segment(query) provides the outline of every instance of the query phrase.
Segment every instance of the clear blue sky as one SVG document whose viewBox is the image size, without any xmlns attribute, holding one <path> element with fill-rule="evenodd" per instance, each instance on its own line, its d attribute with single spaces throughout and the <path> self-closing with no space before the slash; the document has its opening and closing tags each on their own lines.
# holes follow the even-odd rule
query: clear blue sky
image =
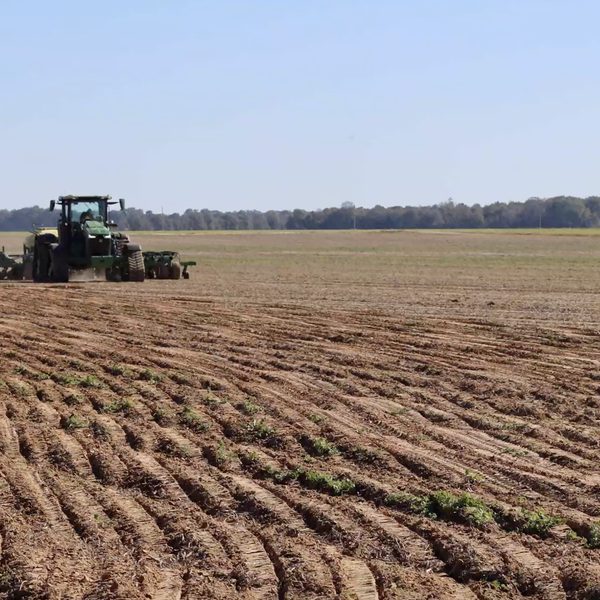
<svg viewBox="0 0 600 600">
<path fill-rule="evenodd" d="M 107 193 L 126 198 L 131 206 L 169 212 L 205 207 L 220 210 L 325 207 L 352 201 L 361 205 L 425 205 L 452 199 L 470 204 L 564 194 L 583 195 L 600 194 L 600 35 L 600 1 L 591 0 L 4 0 L 0 1 L 0 209 L 46 203 L 50 198 L 67 193 Z"/>
</svg>

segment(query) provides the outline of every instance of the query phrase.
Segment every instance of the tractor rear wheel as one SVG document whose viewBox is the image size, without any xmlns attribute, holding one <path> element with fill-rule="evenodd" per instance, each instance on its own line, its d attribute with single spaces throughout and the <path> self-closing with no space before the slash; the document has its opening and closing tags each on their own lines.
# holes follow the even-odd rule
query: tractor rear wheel
<svg viewBox="0 0 600 600">
<path fill-rule="evenodd" d="M 145 271 L 143 257 L 141 250 L 137 250 L 128 254 L 129 277 L 129 281 L 136 282 L 143 282 L 145 278 Z"/>
<path fill-rule="evenodd" d="M 25 260 L 24 267 L 23 278 L 28 281 L 33 279 L 33 262 L 32 258 L 26 258 Z"/>
<path fill-rule="evenodd" d="M 68 256 L 66 253 L 58 251 L 53 251 L 51 254 L 51 281 L 59 283 L 65 283 L 69 281 L 69 273 Z"/>
<path fill-rule="evenodd" d="M 176 262 L 172 262 L 171 266 L 170 275 L 170 279 L 174 279 L 176 280 L 180 279 L 181 275 L 181 267 L 180 263 Z"/>
<path fill-rule="evenodd" d="M 40 240 L 37 240 L 35 244 L 34 251 L 32 277 L 34 282 L 49 282 L 50 258 L 50 250 L 47 244 Z"/>
</svg>

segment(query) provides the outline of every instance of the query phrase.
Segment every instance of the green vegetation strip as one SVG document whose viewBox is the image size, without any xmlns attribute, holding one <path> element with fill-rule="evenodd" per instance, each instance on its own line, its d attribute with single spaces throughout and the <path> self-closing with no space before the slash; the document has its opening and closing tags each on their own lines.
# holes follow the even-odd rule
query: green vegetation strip
<svg viewBox="0 0 600 600">
<path fill-rule="evenodd" d="M 588 547 L 594 549 L 600 549 L 600 521 L 591 526 L 590 529 L 588 539 Z"/>
<path fill-rule="evenodd" d="M 185 406 L 179 416 L 181 424 L 196 432 L 201 433 L 210 429 L 210 423 L 203 420 L 203 415 L 196 412 L 190 407 Z M 157 417 L 159 421 L 161 417 L 160 412 L 155 418 Z"/>
<path fill-rule="evenodd" d="M 337 496 L 345 494 L 352 494 L 356 492 L 356 488 L 355 483 L 348 478 L 339 478 L 333 475 L 319 472 L 306 470 L 302 467 L 298 467 L 292 470 L 284 470 L 276 469 L 269 466 L 264 468 L 263 475 L 267 478 L 271 479 L 277 483 L 285 483 L 292 480 L 297 480 L 307 488 L 314 489 Z"/>
<path fill-rule="evenodd" d="M 443 519 L 467 523 L 477 527 L 494 520 L 494 512 L 480 499 L 470 494 L 466 493 L 457 496 L 447 491 L 437 491 L 432 494 L 419 496 L 403 493 L 387 495 L 383 503 L 391 507 L 407 509 L 433 519 Z"/>
<path fill-rule="evenodd" d="M 375 502 L 392 508 L 410 512 L 432 519 L 446 520 L 470 525 L 479 528 L 496 521 L 503 529 L 515 530 L 528 535 L 535 535 L 541 538 L 547 537 L 553 527 L 563 523 L 563 520 L 547 513 L 543 510 L 531 511 L 523 509 L 509 517 L 500 508 L 487 505 L 482 499 L 468 493 L 457 495 L 445 490 L 441 490 L 428 494 L 413 494 L 402 492 L 386 495 Z M 360 495 L 363 487 L 348 478 L 306 469 L 300 466 L 293 469 L 280 469 L 270 466 L 260 467 L 257 454 L 252 453 L 242 459 L 245 464 L 257 469 L 257 475 L 279 484 L 285 484 L 295 480 L 305 487 L 336 496 L 351 494 Z M 600 522 L 591 526 L 587 539 L 587 547 L 592 548 L 600 548 Z"/>
</svg>

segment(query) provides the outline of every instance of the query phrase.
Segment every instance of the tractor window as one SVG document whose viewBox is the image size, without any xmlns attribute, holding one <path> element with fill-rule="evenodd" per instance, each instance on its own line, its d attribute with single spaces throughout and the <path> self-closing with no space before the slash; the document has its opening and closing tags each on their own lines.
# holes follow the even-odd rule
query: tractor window
<svg viewBox="0 0 600 600">
<path fill-rule="evenodd" d="M 106 202 L 100 201 L 95 202 L 79 202 L 71 205 L 71 223 L 82 223 L 86 220 L 92 220 L 104 223 L 106 210 Z"/>
</svg>

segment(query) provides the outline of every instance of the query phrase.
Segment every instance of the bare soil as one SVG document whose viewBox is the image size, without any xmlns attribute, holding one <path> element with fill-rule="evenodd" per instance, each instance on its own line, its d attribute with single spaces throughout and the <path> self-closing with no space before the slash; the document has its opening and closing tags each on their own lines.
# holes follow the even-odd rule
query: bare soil
<svg viewBox="0 0 600 600">
<path fill-rule="evenodd" d="M 180 600 L 197 598 L 407 600 L 511 599 L 520 598 L 590 600 L 600 598 L 600 311 L 595 238 L 514 235 L 324 232 L 320 233 L 142 236 L 144 247 L 178 249 L 199 262 L 189 281 L 148 281 L 142 284 L 87 283 L 62 285 L 5 284 L 0 287 L 0 598 Z"/>
</svg>

